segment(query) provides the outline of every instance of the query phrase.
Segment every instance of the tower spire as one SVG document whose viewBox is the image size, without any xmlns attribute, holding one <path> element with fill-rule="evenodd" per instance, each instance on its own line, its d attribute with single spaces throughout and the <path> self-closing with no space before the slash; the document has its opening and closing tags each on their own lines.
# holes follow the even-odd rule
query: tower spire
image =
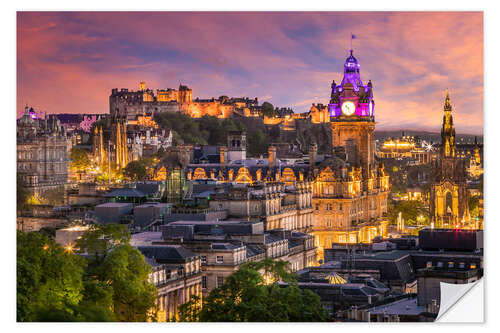
<svg viewBox="0 0 500 333">
<path fill-rule="evenodd" d="M 444 109 L 446 111 L 451 111 L 452 109 L 450 101 L 449 92 L 448 87 L 446 90 L 446 95 Z"/>
</svg>

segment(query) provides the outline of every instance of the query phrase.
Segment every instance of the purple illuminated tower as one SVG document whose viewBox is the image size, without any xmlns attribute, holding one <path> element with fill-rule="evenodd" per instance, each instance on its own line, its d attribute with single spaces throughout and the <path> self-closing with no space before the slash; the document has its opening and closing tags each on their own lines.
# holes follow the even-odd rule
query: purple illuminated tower
<svg viewBox="0 0 500 333">
<path fill-rule="evenodd" d="M 367 85 L 363 85 L 360 75 L 360 65 L 357 60 L 353 55 L 353 50 L 350 50 L 350 55 L 346 60 L 344 66 L 344 76 L 340 85 L 336 85 L 335 81 L 332 82 L 332 88 L 331 97 L 329 105 L 329 109 L 330 117 L 369 117 L 373 119 L 374 113 L 374 104 L 371 80 Z"/>
<path fill-rule="evenodd" d="M 352 167 L 361 167 L 363 177 L 363 190 L 369 190 L 370 186 L 368 180 L 374 177 L 374 173 L 377 169 L 377 164 L 374 155 L 374 140 L 373 135 L 375 126 L 374 113 L 373 89 L 371 81 L 363 85 L 360 75 L 360 66 L 357 59 L 353 55 L 353 51 L 351 49 L 350 54 L 346 60 L 344 66 L 344 76 L 341 84 L 337 86 L 333 80 L 332 87 L 331 97 L 329 105 L 330 119 L 330 124 L 332 136 L 332 146 L 334 150 L 338 147 L 342 147 L 345 151 L 350 161 Z"/>
</svg>

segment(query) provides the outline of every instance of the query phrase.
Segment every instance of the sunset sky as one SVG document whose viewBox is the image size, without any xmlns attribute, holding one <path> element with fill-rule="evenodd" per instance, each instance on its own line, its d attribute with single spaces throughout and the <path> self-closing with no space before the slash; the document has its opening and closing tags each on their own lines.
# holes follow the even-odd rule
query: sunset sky
<svg viewBox="0 0 500 333">
<path fill-rule="evenodd" d="M 174 12 L 19 12 L 17 18 L 17 113 L 21 112 L 25 104 L 48 113 L 105 113 L 109 111 L 108 99 L 112 88 L 138 89 L 138 81 L 146 81 L 148 89 L 178 88 L 180 82 L 193 89 L 193 97 L 208 98 L 224 95 L 236 97 L 245 96 L 271 102 L 275 106 L 292 107 L 295 112 L 308 112 L 312 103 L 328 104 L 331 81 L 341 82 L 344 62 L 349 53 L 351 32 L 357 36 L 353 43 L 354 54 L 361 65 L 361 78 L 365 84 L 370 78 L 373 82 L 377 129 L 421 129 L 439 132 L 446 87 L 450 90 L 456 130 L 460 133 L 483 134 L 483 13 L 337 12 L 270 12 L 266 13 Z"/>
</svg>

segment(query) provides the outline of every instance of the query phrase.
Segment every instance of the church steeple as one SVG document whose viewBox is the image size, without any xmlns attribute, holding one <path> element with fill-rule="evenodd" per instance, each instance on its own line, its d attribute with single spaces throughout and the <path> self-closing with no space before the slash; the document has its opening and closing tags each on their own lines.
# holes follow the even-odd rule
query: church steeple
<svg viewBox="0 0 500 333">
<path fill-rule="evenodd" d="M 446 91 L 446 95 L 444 107 L 444 111 L 442 128 L 441 133 L 442 141 L 441 150 L 441 154 L 446 157 L 455 157 L 456 152 L 455 139 L 455 131 L 453 123 L 453 118 L 451 114 L 452 110 L 448 89 Z"/>
</svg>

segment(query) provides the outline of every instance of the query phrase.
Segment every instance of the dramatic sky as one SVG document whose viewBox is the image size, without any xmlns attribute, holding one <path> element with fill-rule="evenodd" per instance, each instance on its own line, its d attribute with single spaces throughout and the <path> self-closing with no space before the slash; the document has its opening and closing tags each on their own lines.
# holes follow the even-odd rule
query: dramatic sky
<svg viewBox="0 0 500 333">
<path fill-rule="evenodd" d="M 344 60 L 348 56 L 351 31 L 357 37 L 353 42 L 354 53 L 361 65 L 361 77 L 364 82 L 373 81 L 377 129 L 421 129 L 439 131 L 446 88 L 450 90 L 457 133 L 482 134 L 483 124 L 483 13 L 466 13 L 427 12 L 417 13 L 393 12 L 299 12 L 289 13 L 145 12 L 19 12 L 17 19 L 17 105 L 19 114 L 26 103 L 48 113 L 104 113 L 109 111 L 108 98 L 112 88 L 138 89 L 138 81 L 146 81 L 148 88 L 177 88 L 180 82 L 193 88 L 193 97 L 208 98 L 224 95 L 258 97 L 261 102 L 268 101 L 276 106 L 291 107 L 297 112 L 307 112 L 312 103 L 328 103 L 331 81 L 341 82 Z"/>
</svg>

